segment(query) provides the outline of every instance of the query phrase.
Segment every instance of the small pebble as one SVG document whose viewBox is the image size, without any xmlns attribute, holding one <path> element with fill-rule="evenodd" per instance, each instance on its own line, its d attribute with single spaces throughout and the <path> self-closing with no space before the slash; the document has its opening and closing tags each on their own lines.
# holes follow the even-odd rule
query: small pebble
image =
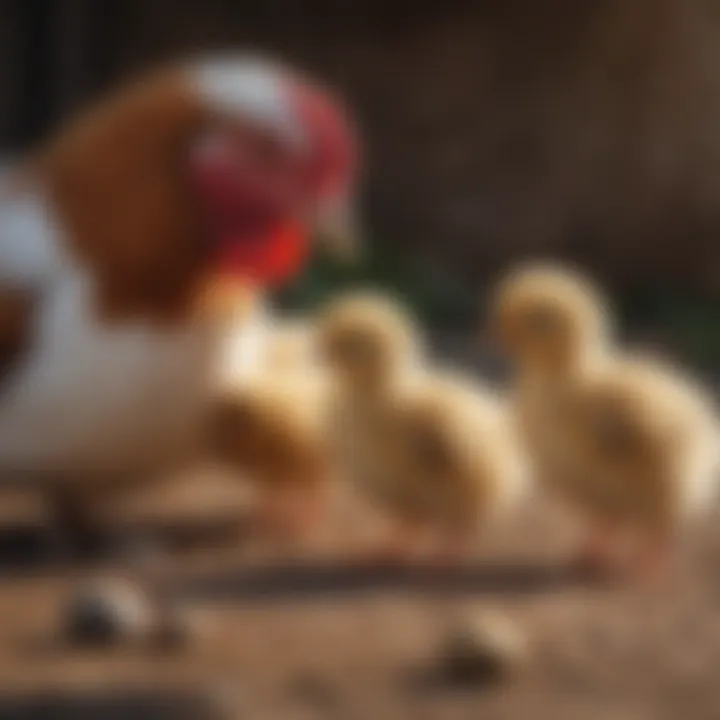
<svg viewBox="0 0 720 720">
<path fill-rule="evenodd" d="M 441 656 L 441 669 L 445 680 L 451 683 L 475 685 L 496 683 L 506 679 L 519 669 L 527 654 L 526 640 L 517 626 L 502 615 L 486 612 L 467 614 L 452 626 L 445 641 Z"/>
<path fill-rule="evenodd" d="M 143 640 L 148 638 L 157 622 L 156 611 L 153 603 L 148 596 L 140 587 L 126 581 L 112 580 L 103 580 L 82 585 L 71 595 L 63 612 L 63 623 L 67 639 L 76 645 L 107 646 L 123 642 Z"/>
<path fill-rule="evenodd" d="M 209 717 L 218 720 L 236 720 L 240 715 L 242 704 L 242 697 L 234 683 L 228 683 L 224 684 L 219 684 L 209 690 L 207 696 L 208 713 Z"/>
</svg>

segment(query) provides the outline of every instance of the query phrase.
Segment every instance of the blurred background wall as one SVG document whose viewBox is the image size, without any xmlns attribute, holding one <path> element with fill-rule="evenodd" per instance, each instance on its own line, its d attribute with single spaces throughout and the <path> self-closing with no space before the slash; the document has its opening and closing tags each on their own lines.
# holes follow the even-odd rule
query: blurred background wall
<svg viewBox="0 0 720 720">
<path fill-rule="evenodd" d="M 509 262 L 526 255 L 559 255 L 583 261 L 621 292 L 668 287 L 713 300 L 720 289 L 720 7 L 718 0 L 457 0 L 425 3 L 375 0 L 0 0 L 0 140 L 7 149 L 20 148 L 38 137 L 57 120 L 113 82 L 147 64 L 204 48 L 253 46 L 277 52 L 327 76 L 339 86 L 357 110 L 370 152 L 362 202 L 375 244 L 394 249 L 422 275 L 422 287 L 435 283 L 452 291 L 476 287 Z"/>
</svg>

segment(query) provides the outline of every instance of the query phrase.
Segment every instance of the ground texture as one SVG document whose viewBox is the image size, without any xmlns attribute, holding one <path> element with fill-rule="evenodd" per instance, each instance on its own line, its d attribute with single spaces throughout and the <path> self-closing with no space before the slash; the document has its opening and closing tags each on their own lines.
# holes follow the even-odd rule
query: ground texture
<svg viewBox="0 0 720 720">
<path fill-rule="evenodd" d="M 184 601 L 195 624 L 196 638 L 184 648 L 169 653 L 138 646 L 88 652 L 67 647 L 56 636 L 63 599 L 80 577 L 116 571 L 113 567 L 68 565 L 47 553 L 33 508 L 7 504 L 0 544 L 0 718 L 186 718 L 219 717 L 282 720 L 286 718 L 370 719 L 441 718 L 612 720 L 714 720 L 720 717 L 720 687 L 715 669 L 720 665 L 720 532 L 715 514 L 691 533 L 673 580 L 654 591 L 582 584 L 561 568 L 572 539 L 571 529 L 558 510 L 533 502 L 509 523 L 490 532 L 473 562 L 455 570 L 424 568 L 397 570 L 361 566 L 342 560 L 346 549 L 341 542 L 331 543 L 320 557 L 281 558 L 241 531 L 224 536 L 199 537 L 223 515 L 229 530 L 243 509 L 197 482 L 184 490 L 176 513 L 167 495 L 155 504 L 163 510 L 153 522 L 152 503 L 143 503 L 143 523 L 163 528 L 172 552 L 149 569 L 138 570 L 147 582 Z M 527 664 L 503 682 L 474 687 L 454 687 L 435 681 L 427 672 L 446 629 L 458 610 L 501 610 L 526 635 L 530 650 Z M 167 525 L 204 530 L 195 537 Z"/>
</svg>

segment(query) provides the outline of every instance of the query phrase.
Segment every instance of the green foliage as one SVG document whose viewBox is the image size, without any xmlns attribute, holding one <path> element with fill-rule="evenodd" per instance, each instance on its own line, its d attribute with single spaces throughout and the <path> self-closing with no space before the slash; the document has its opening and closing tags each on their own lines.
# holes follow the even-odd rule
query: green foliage
<svg viewBox="0 0 720 720">
<path fill-rule="evenodd" d="M 339 292 L 356 288 L 377 288 L 388 292 L 402 299 L 421 321 L 433 325 L 456 326 L 465 322 L 476 313 L 474 304 L 468 293 L 454 283 L 441 281 L 430 273 L 421 269 L 408 258 L 404 258 L 391 247 L 378 243 L 369 243 L 355 262 L 342 263 L 318 252 L 307 270 L 298 280 L 279 295 L 278 299 L 281 306 L 296 309 L 315 309 Z"/>
<path fill-rule="evenodd" d="M 282 307 L 304 310 L 315 309 L 338 293 L 355 288 L 378 288 L 402 299 L 423 323 L 436 328 L 466 328 L 474 326 L 479 309 L 477 295 L 460 284 L 421 267 L 410 257 L 404 257 L 388 243 L 370 242 L 358 260 L 351 263 L 342 263 L 318 252 L 304 274 L 277 297 Z M 711 370 L 720 366 L 720 302 L 680 288 L 644 287 L 621 293 L 617 307 L 624 327 L 630 330 L 630 335 L 650 333 L 657 336 L 696 365 Z"/>
<path fill-rule="evenodd" d="M 624 318 L 632 326 L 657 330 L 675 347 L 696 364 L 707 369 L 717 368 L 720 363 L 720 303 L 714 299 L 691 291 L 678 288 L 650 288 L 629 293 L 625 296 L 620 308 Z"/>
</svg>

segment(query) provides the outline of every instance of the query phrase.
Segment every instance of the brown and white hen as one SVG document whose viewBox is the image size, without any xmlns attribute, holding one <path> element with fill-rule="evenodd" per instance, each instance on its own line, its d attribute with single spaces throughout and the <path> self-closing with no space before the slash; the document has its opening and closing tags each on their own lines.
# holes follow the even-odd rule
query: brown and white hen
<svg viewBox="0 0 720 720">
<path fill-rule="evenodd" d="M 242 57 L 205 58 L 157 71 L 117 91 L 71 121 L 2 178 L 0 209 L 0 469 L 1 479 L 42 488 L 75 523 L 88 497 L 168 470 L 192 457 L 201 441 L 208 387 L 213 382 L 214 362 L 229 331 L 241 336 L 264 287 L 294 275 L 303 263 L 309 233 L 327 216 L 334 220 L 352 188 L 357 152 L 355 134 L 345 112 L 332 95 L 312 80 L 273 62 Z M 227 328 L 229 307 L 233 307 L 233 328 Z"/>
</svg>

